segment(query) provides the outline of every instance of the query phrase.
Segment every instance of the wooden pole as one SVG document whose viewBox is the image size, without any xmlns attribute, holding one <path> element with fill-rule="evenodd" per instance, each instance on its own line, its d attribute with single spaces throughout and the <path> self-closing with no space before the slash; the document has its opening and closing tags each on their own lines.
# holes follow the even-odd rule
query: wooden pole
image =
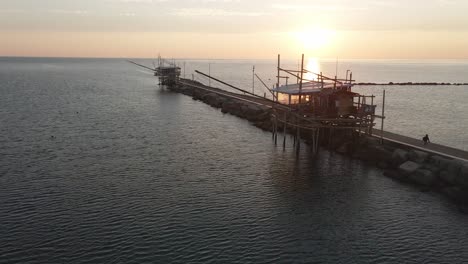
<svg viewBox="0 0 468 264">
<path fill-rule="evenodd" d="M 273 139 L 275 143 L 276 146 L 277 142 L 277 134 L 276 136 L 277 130 L 277 115 L 274 103 L 273 106 L 273 112 L 275 116 L 274 119 L 273 124 L 274 122 L 274 128 Z M 280 77 L 280 54 L 278 54 L 278 58 L 277 73 L 277 82 L 276 86 L 277 88 L 279 87 Z M 278 99 L 276 95 L 276 102 L 278 102 Z M 273 99 L 275 102 L 275 95 Z"/>
<path fill-rule="evenodd" d="M 277 145 L 277 141 L 278 127 L 278 114 L 275 110 L 275 134 L 274 141 L 276 146 Z"/>
<path fill-rule="evenodd" d="M 156 72 L 156 69 L 153 69 L 144 65 L 128 60 L 126 61 L 128 62 L 136 65 L 150 70 L 154 72 Z"/>
<path fill-rule="evenodd" d="M 324 81 L 323 74 L 324 73 L 320 72 L 321 86 L 322 90 L 324 87 Z"/>
<path fill-rule="evenodd" d="M 299 76 L 298 75 L 296 76 L 297 80 L 297 84 L 299 84 Z M 298 68 L 298 72 L 299 70 L 299 66 L 300 68 L 299 60 L 298 62 L 298 66 L 297 64 Z"/>
<path fill-rule="evenodd" d="M 358 132 L 359 138 L 361 135 L 361 129 L 363 118 L 362 114 L 358 114 L 359 118 L 360 121 L 358 130 L 359 134 Z M 361 106 L 360 108 L 361 104 L 361 95 L 359 95 L 358 100 L 358 113 L 360 112 Z"/>
<path fill-rule="evenodd" d="M 312 135 L 312 153 L 316 152 L 315 151 L 315 132 L 313 128 L 309 133 Z"/>
<path fill-rule="evenodd" d="M 302 113 L 302 109 L 301 105 L 302 101 L 302 84 L 303 78 L 304 60 L 304 54 L 302 54 L 301 65 L 300 79 L 299 86 L 299 103 L 298 112 L 300 116 Z M 297 148 L 296 150 L 297 154 L 299 153 L 300 149 L 300 128 L 301 127 L 297 126 Z M 299 120 L 298 118 L 297 123 L 298 125 Z"/>
<path fill-rule="evenodd" d="M 384 89 L 383 91 L 383 97 L 382 108 L 381 129 L 381 142 L 383 145 L 383 141 L 384 123 L 385 115 L 384 117 L 385 109 L 385 97 L 386 93 Z"/>
<path fill-rule="evenodd" d="M 277 74 L 277 86 L 276 86 L 278 89 L 280 82 L 280 54 L 278 54 L 278 59 Z"/>
<path fill-rule="evenodd" d="M 375 111 L 373 111 L 373 112 L 371 116 L 371 124 L 369 126 L 369 134 L 372 135 L 373 131 L 373 124 L 375 119 L 374 114 L 375 116 Z M 372 93 L 371 102 L 371 110 L 375 110 L 374 109 L 374 96 Z"/>
<path fill-rule="evenodd" d="M 271 119 L 272 129 L 272 140 L 274 140 L 275 134 L 275 124 L 273 119 Z M 274 108 L 273 110 L 273 115 L 275 115 Z M 273 117 L 272 115 L 271 117 Z"/>
<path fill-rule="evenodd" d="M 253 71 L 252 80 L 252 92 L 254 95 L 255 91 L 254 93 L 255 78 L 255 66 L 253 66 L 253 68 L 252 73 Z"/>
<path fill-rule="evenodd" d="M 207 74 L 211 77 L 211 63 L 209 63 L 209 74 Z M 209 87 L 211 87 L 211 78 L 209 80 Z"/>
<path fill-rule="evenodd" d="M 259 95 L 253 94 L 250 92 L 234 86 L 218 79 L 210 76 L 197 70 L 195 70 L 195 72 L 209 78 L 210 79 L 212 79 L 218 82 L 231 88 L 235 89 L 244 93 L 244 94 L 248 94 L 258 98 L 260 98 L 264 99 L 263 97 Z M 266 99 L 272 102 L 274 102 L 276 101 L 272 100 Z"/>
<path fill-rule="evenodd" d="M 318 128 L 313 130 L 312 131 L 313 139 L 312 137 L 313 145 L 313 154 L 317 154 L 318 150 L 318 134 L 319 136 L 318 132 L 319 130 Z"/>
<path fill-rule="evenodd" d="M 287 117 L 287 113 L 285 110 L 284 115 L 283 130 L 283 150 L 285 150 L 286 144 L 286 129 Z"/>
<path fill-rule="evenodd" d="M 336 59 L 336 65 L 335 78 L 336 80 L 336 76 L 338 75 L 338 56 Z"/>
<path fill-rule="evenodd" d="M 274 101 L 276 97 L 275 93 L 265 84 L 265 83 L 256 73 L 255 75 L 258 79 L 268 91 L 272 94 L 273 98 Z M 266 94 L 264 97 L 266 98 Z"/>
<path fill-rule="evenodd" d="M 301 113 L 301 104 L 302 92 L 302 88 L 303 72 L 304 58 L 304 54 L 302 54 L 301 69 L 300 75 L 299 90 L 299 113 Z"/>
</svg>

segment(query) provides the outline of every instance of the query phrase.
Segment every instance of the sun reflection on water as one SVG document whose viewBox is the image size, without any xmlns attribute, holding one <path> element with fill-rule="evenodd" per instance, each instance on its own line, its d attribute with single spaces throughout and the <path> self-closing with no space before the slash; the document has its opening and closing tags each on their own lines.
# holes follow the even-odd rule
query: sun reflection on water
<svg viewBox="0 0 468 264">
<path fill-rule="evenodd" d="M 317 75 L 318 74 L 320 74 L 321 70 L 319 61 L 318 59 L 314 57 L 310 57 L 309 59 L 308 57 L 307 63 L 305 69 L 308 71 L 304 76 L 305 81 L 310 80 L 318 80 Z"/>
</svg>

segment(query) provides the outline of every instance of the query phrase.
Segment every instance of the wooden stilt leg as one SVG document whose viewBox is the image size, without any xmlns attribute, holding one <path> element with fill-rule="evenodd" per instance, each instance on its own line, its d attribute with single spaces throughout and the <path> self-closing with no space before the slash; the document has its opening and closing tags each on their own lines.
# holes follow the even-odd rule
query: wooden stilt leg
<svg viewBox="0 0 468 264">
<path fill-rule="evenodd" d="M 285 111 L 284 115 L 283 130 L 283 150 L 285 150 L 286 144 L 286 126 L 287 118 L 287 114 Z"/>
</svg>

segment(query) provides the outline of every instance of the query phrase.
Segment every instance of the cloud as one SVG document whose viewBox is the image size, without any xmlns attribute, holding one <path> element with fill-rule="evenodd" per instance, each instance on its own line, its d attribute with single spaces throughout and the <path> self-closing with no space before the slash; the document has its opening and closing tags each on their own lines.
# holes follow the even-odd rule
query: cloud
<svg viewBox="0 0 468 264">
<path fill-rule="evenodd" d="M 170 0 L 105 0 L 105 2 L 119 3 L 128 4 L 151 4 L 156 3 L 167 2 Z"/>
<path fill-rule="evenodd" d="M 235 16 L 242 17 L 256 17 L 266 15 L 266 13 L 260 12 L 251 12 L 233 11 L 229 11 L 221 9 L 199 8 L 180 8 L 182 9 L 177 9 L 172 12 L 172 15 L 184 17 L 194 16 L 215 17 L 231 17 Z"/>
<path fill-rule="evenodd" d="M 91 13 L 87 10 L 74 10 L 56 9 L 52 9 L 50 10 L 46 10 L 47 13 L 58 14 L 75 15 L 80 15 L 82 16 L 90 14 Z"/>
<path fill-rule="evenodd" d="M 369 8 L 365 7 L 353 6 L 352 7 L 343 5 L 332 5 L 328 4 L 314 5 L 307 5 L 285 4 L 272 4 L 271 7 L 278 10 L 285 11 L 299 12 L 320 11 L 353 11 L 366 10 Z"/>
</svg>

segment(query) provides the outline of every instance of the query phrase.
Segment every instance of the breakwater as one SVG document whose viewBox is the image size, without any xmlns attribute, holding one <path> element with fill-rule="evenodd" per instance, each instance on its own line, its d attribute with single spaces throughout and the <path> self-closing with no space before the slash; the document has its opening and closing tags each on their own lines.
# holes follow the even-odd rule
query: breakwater
<svg viewBox="0 0 468 264">
<path fill-rule="evenodd" d="M 447 156 L 442 153 L 438 154 L 427 151 L 408 145 L 381 139 L 355 131 L 321 128 L 321 136 L 318 142 L 321 147 L 361 160 L 369 164 L 377 166 L 385 171 L 383 175 L 399 181 L 415 185 L 424 191 L 435 191 L 443 194 L 457 204 L 462 212 L 468 213 L 468 162 Z M 199 100 L 213 107 L 218 108 L 224 113 L 228 113 L 250 121 L 255 126 L 267 131 L 283 131 L 294 135 L 295 128 L 274 119 L 274 104 L 270 101 L 246 95 L 228 92 L 217 88 L 209 87 L 192 80 L 182 79 L 177 85 L 170 87 L 170 90 L 190 96 L 195 100 Z M 300 133 L 300 138 L 307 143 L 313 141 L 310 133 Z"/>
</svg>

